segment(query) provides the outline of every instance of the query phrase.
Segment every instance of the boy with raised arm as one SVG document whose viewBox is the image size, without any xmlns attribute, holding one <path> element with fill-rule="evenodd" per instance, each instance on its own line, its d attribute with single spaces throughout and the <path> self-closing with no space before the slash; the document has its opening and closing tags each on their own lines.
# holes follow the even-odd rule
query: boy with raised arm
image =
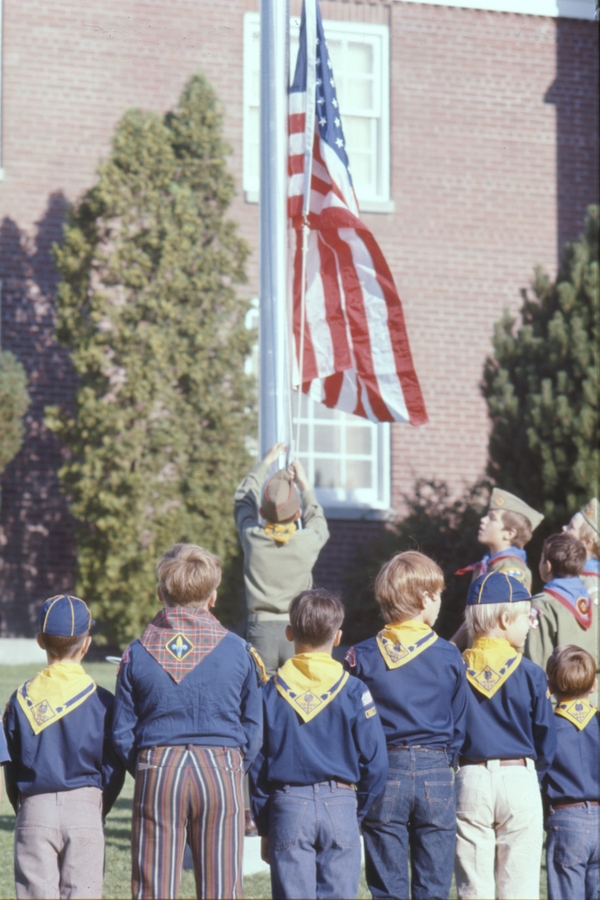
<svg viewBox="0 0 600 900">
<path fill-rule="evenodd" d="M 322 548 L 330 537 L 323 511 L 310 487 L 304 468 L 299 461 L 293 462 L 288 470 L 281 469 L 265 484 L 269 469 L 287 449 L 284 443 L 275 444 L 236 489 L 234 500 L 234 515 L 244 554 L 244 576 L 248 617 L 246 638 L 259 652 L 269 677 L 293 654 L 292 646 L 285 637 L 289 604 L 295 595 L 313 586 L 312 571 Z M 301 493 L 302 509 L 296 486 Z M 267 521 L 261 526 L 260 516 Z M 302 529 L 297 528 L 302 518 Z"/>
</svg>

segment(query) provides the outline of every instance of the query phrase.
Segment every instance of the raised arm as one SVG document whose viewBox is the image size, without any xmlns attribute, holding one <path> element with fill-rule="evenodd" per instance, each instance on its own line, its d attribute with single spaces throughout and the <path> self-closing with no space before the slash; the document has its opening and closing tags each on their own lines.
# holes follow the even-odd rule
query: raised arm
<svg viewBox="0 0 600 900">
<path fill-rule="evenodd" d="M 284 443 L 277 443 L 269 450 L 262 461 L 258 462 L 240 484 L 234 493 L 234 517 L 238 531 L 241 535 L 245 530 L 259 525 L 259 514 L 262 489 L 272 464 L 288 449 Z"/>
<path fill-rule="evenodd" d="M 327 523 L 323 510 L 318 501 L 314 492 L 309 483 L 304 467 L 298 459 L 290 464 L 290 471 L 301 494 L 302 498 L 303 513 L 302 520 L 304 527 L 313 531 L 316 535 L 319 549 L 327 542 L 329 535 Z"/>
</svg>

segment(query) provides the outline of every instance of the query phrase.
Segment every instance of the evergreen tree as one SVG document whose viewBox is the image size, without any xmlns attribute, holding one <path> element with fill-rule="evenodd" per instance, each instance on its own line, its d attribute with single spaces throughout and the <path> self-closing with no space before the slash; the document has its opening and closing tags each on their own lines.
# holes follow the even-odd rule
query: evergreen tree
<svg viewBox="0 0 600 900">
<path fill-rule="evenodd" d="M 46 421 L 70 449 L 70 457 L 60 474 L 78 523 L 78 592 L 92 604 L 94 616 L 105 624 L 100 638 L 125 642 L 136 637 L 157 610 L 154 567 L 158 556 L 174 541 L 198 542 L 230 563 L 239 550 L 231 511 L 234 487 L 250 463 L 243 441 L 253 426 L 254 389 L 243 368 L 253 340 L 243 325 L 248 304 L 237 296 L 233 285 L 244 281 L 244 262 L 249 251 L 225 213 L 234 193 L 234 182 L 226 167 L 227 148 L 221 137 L 222 115 L 212 88 L 202 75 L 195 75 L 184 90 L 176 110 L 165 116 L 134 110 L 127 112 L 116 129 L 110 158 L 100 166 L 98 182 L 76 206 L 65 229 L 63 243 L 53 251 L 62 280 L 58 292 L 58 339 L 69 348 L 79 379 L 74 415 L 49 407 Z M 225 579 L 217 612 L 233 614 Z"/>
<path fill-rule="evenodd" d="M 23 418 L 30 402 L 27 390 L 27 377 L 23 366 L 10 351 L 0 351 L 0 475 L 21 448 L 24 433 Z"/>
<path fill-rule="evenodd" d="M 522 322 L 515 330 L 515 321 L 508 314 L 495 326 L 494 357 L 486 360 L 483 387 L 492 426 L 489 444 L 489 473 L 499 485 L 515 493 L 545 514 L 547 518 L 537 534 L 536 545 L 545 534 L 558 530 L 583 503 L 597 493 L 599 457 L 597 441 L 598 429 L 598 384 L 599 284 L 598 251 L 599 211 L 598 206 L 589 208 L 584 233 L 578 240 L 566 245 L 557 279 L 553 284 L 541 270 L 537 270 L 532 292 L 523 291 Z"/>
</svg>

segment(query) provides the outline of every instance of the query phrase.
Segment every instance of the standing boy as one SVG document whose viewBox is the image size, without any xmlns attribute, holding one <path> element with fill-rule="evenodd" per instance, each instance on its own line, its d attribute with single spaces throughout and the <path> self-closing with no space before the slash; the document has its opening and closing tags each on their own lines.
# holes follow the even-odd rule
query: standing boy
<svg viewBox="0 0 600 900">
<path fill-rule="evenodd" d="M 83 600 L 67 595 L 59 595 L 46 601 L 41 610 L 38 644 L 47 653 L 48 667 L 17 690 L 7 703 L 4 724 L 11 761 L 5 767 L 8 798 L 16 812 L 14 868 L 17 898 L 96 898 L 102 896 L 104 857 L 103 817 L 108 813 L 121 789 L 125 771 L 112 745 L 111 734 L 113 695 L 96 684 L 80 665 L 90 645 L 91 614 Z"/>
<path fill-rule="evenodd" d="M 294 642 L 295 654 L 264 687 L 264 743 L 251 771 L 253 812 L 262 840 L 263 858 L 270 862 L 273 898 L 355 898 L 358 891 L 361 853 L 358 824 L 384 788 L 387 766 L 384 734 L 372 698 L 361 682 L 350 676 L 331 656 L 333 646 L 339 646 L 344 609 L 339 599 L 324 590 L 307 590 L 295 597 L 289 607 L 290 624 L 286 630 L 288 640 Z"/>
<path fill-rule="evenodd" d="M 586 552 L 583 544 L 569 532 L 548 536 L 544 543 L 539 568 L 541 578 L 545 582 L 544 591 L 532 598 L 532 604 L 537 613 L 536 625 L 529 633 L 526 646 L 526 655 L 544 669 L 555 647 L 564 644 L 574 644 L 587 650 L 593 657 L 598 669 L 598 609 L 592 603 L 580 575 L 586 562 Z"/>
<path fill-rule="evenodd" d="M 366 879 L 373 897 L 409 898 L 408 858 L 410 849 L 412 884 L 410 896 L 418 900 L 449 897 L 455 849 L 456 822 L 452 766 L 463 742 L 467 693 L 464 664 L 457 648 L 439 637 L 432 629 L 439 613 L 444 582 L 442 571 L 434 562 L 419 552 L 412 551 L 399 554 L 383 567 L 376 580 L 375 595 L 387 626 L 376 636 L 350 649 L 346 658 L 350 671 L 366 684 L 380 714 L 387 743 L 389 770 L 385 791 L 362 822 L 366 856 Z"/>
<path fill-rule="evenodd" d="M 472 572 L 472 582 L 481 575 L 490 572 L 503 572 L 523 583 L 529 592 L 531 591 L 532 575 L 527 563 L 527 556 L 524 548 L 531 539 L 532 533 L 545 517 L 517 497 L 507 491 L 493 488 L 488 511 L 481 519 L 478 534 L 478 541 L 487 547 L 489 552 L 478 562 L 458 570 L 456 576 Z M 466 627 L 463 623 L 451 640 L 464 650 L 467 643 Z"/>
<path fill-rule="evenodd" d="M 257 464 L 237 488 L 234 498 L 234 515 L 244 554 L 244 576 L 248 614 L 246 638 L 257 650 L 264 662 L 267 674 L 271 676 L 294 652 L 285 636 L 286 627 L 289 623 L 288 612 L 289 603 L 296 594 L 313 586 L 312 570 L 329 534 L 323 511 L 310 487 L 302 464 L 298 461 L 276 473 L 262 489 L 270 467 L 288 448 L 282 443 L 274 445 L 261 462 Z M 294 481 L 302 496 L 303 514 Z M 260 524 L 259 513 L 266 521 L 264 527 Z M 299 531 L 298 522 L 302 516 L 302 527 Z"/>
<path fill-rule="evenodd" d="M 600 778 L 599 764 L 600 752 L 600 715 L 587 697 L 597 687 L 595 662 L 588 652 L 573 645 L 563 645 L 555 649 L 547 664 L 548 684 L 556 699 L 555 720 L 557 736 L 557 750 L 551 767 L 544 777 L 543 788 L 548 805 L 546 858 L 547 862 L 549 900 L 597 900 L 600 892 L 600 849 L 599 824 Z"/>
<path fill-rule="evenodd" d="M 599 506 L 597 498 L 592 498 L 583 508 L 572 517 L 568 525 L 563 526 L 563 531 L 570 534 L 582 543 L 586 551 L 586 562 L 580 576 L 587 589 L 593 604 L 597 607 L 599 602 L 600 586 L 600 576 L 599 549 L 600 537 L 599 514 Z"/>
<path fill-rule="evenodd" d="M 157 563 L 158 595 L 164 606 L 140 638 L 127 647 L 118 673 L 113 734 L 116 748 L 135 780 L 132 838 L 132 890 L 134 898 L 177 898 L 185 844 L 188 837 L 192 852 L 198 898 L 237 898 L 242 896 L 243 807 L 242 780 L 260 745 L 262 725 L 260 686 L 262 682 L 251 650 L 241 638 L 227 631 L 209 611 L 215 606 L 221 575 L 220 559 L 201 547 L 190 544 L 174 544 Z"/>
<path fill-rule="evenodd" d="M 466 622 L 474 646 L 464 652 L 469 688 L 465 739 L 456 780 L 456 803 L 458 826 L 455 870 L 458 898 L 492 898 L 496 896 L 495 878 L 500 900 L 532 900 L 539 897 L 539 874 L 543 837 L 542 805 L 538 782 L 549 769 L 557 744 L 544 670 L 520 654 L 530 626 L 530 595 L 521 582 L 505 573 L 489 572 L 472 583 L 467 599 Z"/>
</svg>

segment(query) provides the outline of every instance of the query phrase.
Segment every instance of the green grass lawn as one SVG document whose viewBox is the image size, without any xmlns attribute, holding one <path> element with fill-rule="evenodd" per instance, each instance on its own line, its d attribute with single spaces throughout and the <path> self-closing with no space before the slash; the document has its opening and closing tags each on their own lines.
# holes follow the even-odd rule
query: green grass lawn
<svg viewBox="0 0 600 900">
<path fill-rule="evenodd" d="M 131 808 L 133 793 L 133 781 L 128 775 L 124 789 L 108 817 L 105 826 L 106 846 L 106 862 L 104 888 L 104 898 L 127 898 L 131 896 L 130 881 L 131 874 L 130 855 Z M 15 816 L 3 790 L 0 805 L 0 898 L 11 898 L 15 896 L 13 874 L 13 833 Z M 0 709 L 4 709 L 5 704 L 11 694 L 21 683 L 34 675 L 36 671 L 36 666 L 0 666 Z M 271 898 L 269 875 L 263 873 L 247 877 L 244 881 L 244 898 Z M 84 667 L 99 684 L 110 690 L 114 690 L 116 667 L 108 663 L 89 663 Z M 192 871 L 184 870 L 179 897 L 184 898 L 195 898 L 195 887 Z M 358 898 L 370 898 L 362 872 Z M 545 867 L 542 872 L 542 898 L 547 898 Z M 451 898 L 457 897 L 452 885 Z"/>
</svg>

